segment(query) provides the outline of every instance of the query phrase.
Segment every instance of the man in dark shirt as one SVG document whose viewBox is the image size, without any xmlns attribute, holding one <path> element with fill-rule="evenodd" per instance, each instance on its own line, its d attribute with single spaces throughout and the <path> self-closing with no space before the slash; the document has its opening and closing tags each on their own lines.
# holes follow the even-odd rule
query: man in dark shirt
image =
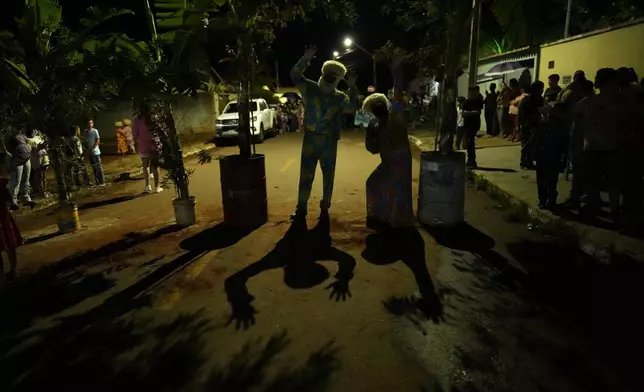
<svg viewBox="0 0 644 392">
<path fill-rule="evenodd" d="M 484 106 L 484 103 L 481 95 L 479 86 L 470 86 L 468 99 L 463 103 L 463 116 L 465 132 L 467 139 L 467 163 L 468 167 L 475 168 L 477 167 L 476 158 L 476 136 L 479 130 L 480 130 L 481 122 L 480 116 Z"/>
<path fill-rule="evenodd" d="M 486 133 L 490 136 L 496 136 L 499 132 L 499 128 L 496 117 L 498 93 L 496 90 L 496 84 L 491 82 L 490 87 L 490 91 L 486 94 L 485 101 L 485 119 L 487 128 Z"/>
<path fill-rule="evenodd" d="M 560 76 L 557 74 L 553 74 L 548 77 L 548 88 L 545 90 L 544 95 L 545 105 L 550 104 L 556 102 L 558 96 L 563 89 L 559 86 Z"/>
</svg>

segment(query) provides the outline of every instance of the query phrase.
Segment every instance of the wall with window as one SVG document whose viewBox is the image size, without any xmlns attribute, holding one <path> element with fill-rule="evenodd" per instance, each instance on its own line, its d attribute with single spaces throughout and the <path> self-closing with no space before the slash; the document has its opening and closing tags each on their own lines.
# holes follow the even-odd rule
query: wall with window
<svg viewBox="0 0 644 392">
<path fill-rule="evenodd" d="M 594 80 L 595 73 L 598 69 L 607 67 L 612 68 L 627 67 L 635 69 L 641 79 L 644 75 L 644 18 L 640 20 L 592 32 L 551 43 L 542 45 L 539 63 L 539 80 L 546 81 L 550 74 L 559 74 L 562 80 L 561 84 L 565 85 L 569 83 L 575 71 L 583 70 L 589 80 Z"/>
</svg>

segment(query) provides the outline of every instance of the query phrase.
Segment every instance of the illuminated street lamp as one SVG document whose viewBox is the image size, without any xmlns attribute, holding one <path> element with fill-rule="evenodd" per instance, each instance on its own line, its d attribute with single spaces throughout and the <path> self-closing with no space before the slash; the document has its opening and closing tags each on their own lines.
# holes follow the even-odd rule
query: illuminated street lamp
<svg viewBox="0 0 644 392">
<path fill-rule="evenodd" d="M 354 46 L 365 53 L 370 57 L 372 58 L 373 66 L 373 83 L 374 89 L 377 85 L 376 59 L 375 55 L 371 53 L 359 45 L 354 42 L 350 37 L 346 37 L 344 40 L 344 46 L 348 48 L 352 46 Z"/>
<path fill-rule="evenodd" d="M 333 53 L 333 57 L 336 58 L 337 58 L 341 55 L 340 54 L 338 51 L 334 51 Z"/>
</svg>

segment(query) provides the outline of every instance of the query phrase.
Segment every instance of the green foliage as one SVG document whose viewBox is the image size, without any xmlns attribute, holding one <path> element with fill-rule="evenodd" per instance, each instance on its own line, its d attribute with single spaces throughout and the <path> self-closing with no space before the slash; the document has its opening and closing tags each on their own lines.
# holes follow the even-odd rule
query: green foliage
<svg viewBox="0 0 644 392">
<path fill-rule="evenodd" d="M 458 56 L 460 52 L 466 52 L 472 4 L 472 0 L 388 0 L 382 8 L 383 14 L 393 17 L 401 30 L 400 34 L 383 46 L 379 52 L 382 59 L 403 58 L 405 62 L 416 66 L 419 75 L 423 76 L 440 74 L 446 65 L 448 49 L 452 44 L 456 52 L 449 51 L 451 56 Z"/>
<path fill-rule="evenodd" d="M 27 125 L 40 129 L 50 139 L 53 164 L 55 170 L 59 197 L 62 202 L 68 197 L 69 189 L 64 177 L 65 157 L 59 153 L 62 137 L 67 136 L 71 125 L 81 123 L 83 118 L 103 105 L 105 101 L 118 92 L 119 84 L 117 79 L 110 74 L 110 68 L 118 59 L 118 53 L 111 52 L 109 47 L 98 44 L 108 37 L 95 34 L 95 29 L 106 20 L 129 13 L 125 11 L 89 9 L 87 18 L 82 21 L 83 31 L 73 32 L 63 25 L 61 7 L 53 0 L 26 0 L 15 19 L 15 25 L 12 30 L 0 31 L 0 45 L 1 51 L 0 74 L 4 90 L 0 100 L 3 107 L 0 127 L 6 131 Z M 17 108 L 11 101 L 19 102 L 21 107 Z"/>
</svg>

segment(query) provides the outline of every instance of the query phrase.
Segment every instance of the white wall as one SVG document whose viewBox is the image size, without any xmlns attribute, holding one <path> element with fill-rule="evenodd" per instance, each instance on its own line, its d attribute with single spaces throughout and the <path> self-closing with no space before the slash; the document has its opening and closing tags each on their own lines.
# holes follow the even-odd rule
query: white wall
<svg viewBox="0 0 644 392">
<path fill-rule="evenodd" d="M 499 79 L 491 80 L 477 84 L 480 86 L 481 94 L 485 97 L 485 92 L 488 91 L 491 83 L 496 83 L 497 87 L 497 91 L 500 91 L 501 83 L 505 80 L 506 82 L 513 78 L 518 79 L 523 84 L 528 86 L 535 81 L 535 69 L 534 66 L 527 70 L 518 70 L 505 75 Z M 458 89 L 458 96 L 467 97 L 468 94 L 469 74 L 465 73 L 457 79 Z M 500 63 L 514 60 L 502 60 L 478 65 L 478 75 L 482 75 L 486 73 L 494 66 Z M 487 131 L 484 113 L 481 113 L 481 131 Z M 534 63 L 536 64 L 538 60 L 535 58 Z"/>
</svg>

